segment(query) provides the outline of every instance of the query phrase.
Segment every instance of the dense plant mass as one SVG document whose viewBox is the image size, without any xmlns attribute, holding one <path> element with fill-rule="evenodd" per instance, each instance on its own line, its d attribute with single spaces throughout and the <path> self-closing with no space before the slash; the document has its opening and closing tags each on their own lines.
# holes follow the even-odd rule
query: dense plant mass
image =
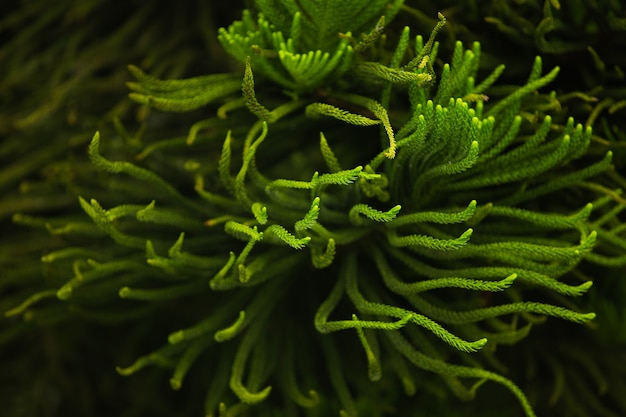
<svg viewBox="0 0 626 417">
<path fill-rule="evenodd" d="M 28 31 L 21 24 L 49 7 L 35 2 L 9 11 L 0 26 L 9 40 L 0 50 L 0 58 L 10 58 L 3 80 L 1 132 L 5 135 L 0 154 L 7 163 L 0 172 L 2 236 L 0 243 L 0 349 L 3 353 L 2 399 L 10 415 L 182 415 L 228 416 L 545 415 L 618 416 L 625 412 L 624 315 L 626 288 L 620 275 L 626 264 L 622 162 L 623 126 L 611 116 L 623 109 L 623 97 L 604 95 L 601 85 L 572 86 L 557 80 L 569 62 L 535 56 L 525 62 L 507 56 L 497 63 L 500 49 L 460 35 L 474 32 L 478 15 L 521 45 L 531 18 L 513 19 L 515 3 L 481 9 L 476 2 L 463 2 L 438 12 L 401 1 L 335 1 L 253 0 L 244 11 L 190 2 L 169 15 L 163 6 L 128 6 L 124 25 L 111 29 L 106 22 L 122 19 L 95 0 L 79 7 L 62 2 Z M 541 53 L 558 54 L 580 49 L 588 37 L 557 39 L 568 26 L 559 19 L 577 19 L 584 6 L 545 1 L 542 21 L 532 36 Z M 52 94 L 19 99 L 38 69 L 62 51 L 68 56 L 51 76 Z M 51 23 L 98 16 L 109 37 L 101 38 L 97 27 L 58 29 L 73 42 L 57 42 L 40 36 Z M 128 62 L 130 100 L 101 101 L 109 87 L 120 88 Z M 139 55 L 118 48 L 138 35 L 142 41 Z M 173 17 L 182 29 L 175 37 L 159 32 Z M 201 29 L 203 44 L 186 46 L 193 25 Z M 620 5 L 611 5 L 611 30 L 620 30 Z M 427 24 L 430 34 L 422 38 L 410 24 Z M 529 1 L 518 16 L 535 13 L 538 6 Z M 193 69 L 207 57 L 211 60 L 204 75 Z M 602 60 L 592 45 L 587 47 L 597 66 Z M 617 63 L 611 81 L 622 71 Z M 592 129 L 601 120 L 600 134 Z"/>
</svg>

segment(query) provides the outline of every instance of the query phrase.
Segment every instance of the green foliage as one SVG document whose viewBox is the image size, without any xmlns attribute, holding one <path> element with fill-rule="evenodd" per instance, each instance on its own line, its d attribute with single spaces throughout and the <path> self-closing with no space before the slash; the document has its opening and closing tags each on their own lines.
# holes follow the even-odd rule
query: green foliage
<svg viewBox="0 0 626 417">
<path fill-rule="evenodd" d="M 510 86 L 498 82 L 508 71 L 500 64 L 483 71 L 481 43 L 453 42 L 449 64 L 435 38 L 447 21 L 440 13 L 429 38 L 411 37 L 411 29 L 390 30 L 391 20 L 414 12 L 400 1 L 255 1 L 237 22 L 215 33 L 225 51 L 238 60 L 242 69 L 186 78 L 163 77 L 131 65 L 130 99 L 141 106 L 140 127 L 134 135 L 127 130 L 128 121 L 115 117 L 115 131 L 97 130 L 85 153 L 54 166 L 60 173 L 21 190 L 22 197 L 9 196 L 6 206 L 21 239 L 2 240 L 0 288 L 7 296 L 0 305 L 11 326 L 0 328 L 0 346 L 18 340 L 24 327 L 39 326 L 49 333 L 73 333 L 59 345 L 73 355 L 72 344 L 102 327 L 123 337 L 111 340 L 118 373 L 132 380 L 146 374 L 152 381 L 137 396 L 160 397 L 163 371 L 167 374 L 170 388 L 190 396 L 170 409 L 154 406 L 154 414 L 215 416 L 278 415 L 457 415 L 450 402 L 469 399 L 472 415 L 534 415 L 557 402 L 584 415 L 615 415 L 626 408 L 615 392 L 623 392 L 623 367 L 612 368 L 609 359 L 597 362 L 569 345 L 578 341 L 548 337 L 551 327 L 588 335 L 597 313 L 600 336 L 587 344 L 591 349 L 613 347 L 624 314 L 618 303 L 596 310 L 613 287 L 601 281 L 602 271 L 626 265 L 626 239 L 620 217 L 626 204 L 620 193 L 626 182 L 612 167 L 613 150 L 595 150 L 592 128 L 562 114 L 557 95 L 543 90 L 558 77 L 559 67 L 546 71 L 541 57 L 528 64 L 530 71 Z M 549 399 L 518 370 L 525 365 L 555 380 Z M 45 144 L 42 156 L 10 166 L 6 179 L 53 152 Z M 611 392 L 611 404 L 602 406 L 587 379 Z M 49 199 L 62 188 L 61 204 Z M 538 31 L 559 30 L 546 22 Z M 193 110 L 211 108 L 209 118 Z M 559 4 L 545 2 L 544 14 Z M 140 404 L 129 415 L 150 409 Z M 582 372 L 567 367 L 569 362 L 582 366 Z M 599 293 L 591 286 L 600 277 Z"/>
<path fill-rule="evenodd" d="M 129 94 L 130 98 L 140 104 L 145 104 L 160 110 L 179 112 L 186 112 L 204 106 L 225 96 L 232 94 L 240 89 L 241 84 L 240 77 L 235 74 L 214 74 L 183 81 L 179 80 L 162 81 L 149 76 L 136 66 L 130 65 L 128 68 L 131 74 L 136 78 L 138 82 L 130 82 L 126 85 L 134 92 Z"/>
<path fill-rule="evenodd" d="M 326 0 L 315 2 L 280 1 L 254 1 L 258 13 L 256 19 L 249 10 L 244 10 L 242 20 L 235 22 L 228 29 L 220 28 L 219 39 L 226 51 L 242 62 L 250 59 L 256 70 L 273 81 L 295 92 L 308 92 L 319 87 L 326 87 L 346 73 L 353 64 L 354 53 L 359 52 L 374 44 L 382 32 L 385 21 L 390 21 L 399 11 L 402 1 L 377 0 L 366 5 L 351 1 Z M 352 33 L 361 34 L 361 38 L 353 38 Z M 390 72 L 381 67 L 382 76 Z M 366 71 L 367 75 L 373 75 L 375 71 Z"/>
<path fill-rule="evenodd" d="M 488 50 L 497 51 L 497 56 L 487 55 L 489 62 L 506 63 L 509 70 L 520 71 L 524 68 L 524 63 L 534 55 L 541 54 L 551 63 L 567 62 L 566 73 L 556 81 L 556 100 L 546 104 L 556 110 L 554 117 L 564 117 L 575 116 L 587 126 L 595 125 L 594 138 L 598 148 L 623 150 L 624 128 L 621 115 L 626 101 L 626 92 L 623 88 L 626 64 L 623 54 L 616 53 L 624 48 L 625 6 L 619 1 L 585 1 L 571 0 L 562 2 L 546 0 L 519 1 L 463 2 L 450 1 L 437 4 L 435 8 L 426 2 L 411 5 L 422 10 L 406 8 L 415 16 L 422 20 L 430 20 L 424 14 L 428 9 L 433 13 L 449 6 L 449 18 L 457 24 L 450 26 L 449 39 L 478 40 Z"/>
</svg>

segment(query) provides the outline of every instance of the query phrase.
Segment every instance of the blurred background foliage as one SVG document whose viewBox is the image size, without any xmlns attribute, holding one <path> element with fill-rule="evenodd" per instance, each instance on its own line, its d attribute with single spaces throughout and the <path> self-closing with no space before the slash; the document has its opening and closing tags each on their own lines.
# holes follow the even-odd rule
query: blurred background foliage
<svg viewBox="0 0 626 417">
<path fill-rule="evenodd" d="M 111 133 L 116 123 L 127 123 L 135 129 L 146 119 L 146 108 L 139 108 L 127 98 L 128 64 L 136 64 L 156 75 L 167 78 L 197 75 L 228 70 L 230 64 L 217 41 L 217 29 L 240 16 L 242 5 L 237 2 L 184 1 L 122 2 L 62 0 L 58 2 L 36 1 L 7 1 L 0 5 L 0 307 L 4 312 L 21 299 L 41 288 L 43 278 L 48 281 L 61 271 L 46 271 L 39 260 L 42 255 L 65 245 L 61 237 L 26 228 L 14 213 L 51 216 L 80 214 L 77 197 L 85 187 L 97 186 L 96 171 L 88 161 L 85 149 L 95 130 Z M 66 306 L 57 305 L 29 321 L 1 319 L 0 328 L 0 414 L 8 416 L 78 416 L 187 415 L 189 411 L 182 393 L 173 393 L 164 376 L 152 369 L 136 379 L 120 378 L 114 366 L 134 360 L 130 355 L 139 336 L 148 334 L 159 322 L 134 325 L 100 324 L 73 319 Z M 179 132 L 177 122 L 169 123 L 166 114 L 150 121 L 163 138 Z M 109 150 L 117 154 L 137 154 L 132 145 L 114 142 Z M 102 202 L 118 201 L 126 196 L 120 191 L 119 195 L 104 195 Z"/>
<path fill-rule="evenodd" d="M 6 311 L 37 290 L 60 274 L 39 262 L 42 255 L 64 245 L 61 235 L 23 226 L 41 226 L 33 216 L 74 216 L 82 214 L 76 200 L 84 189 L 97 186 L 97 173 L 87 160 L 85 148 L 96 129 L 104 135 L 116 129 L 151 130 L 154 140 L 180 135 L 207 110 L 172 117 L 164 112 L 147 119 L 148 109 L 127 99 L 128 64 L 134 64 L 158 78 L 178 78 L 242 69 L 224 53 L 217 39 L 218 29 L 239 18 L 245 3 L 238 1 L 218 2 L 200 1 L 107 2 L 103 0 L 24 0 L 0 3 L 0 311 Z M 536 54 L 544 58 L 544 69 L 559 65 L 562 72 L 550 88 L 555 90 L 554 100 L 545 102 L 546 108 L 566 119 L 567 115 L 595 128 L 590 159 L 613 150 L 615 170 L 601 177 L 605 189 L 626 189 L 623 173 L 626 168 L 626 8 L 620 0 L 466 0 L 408 1 L 386 33 L 392 46 L 401 26 L 410 25 L 413 33 L 429 34 L 441 11 L 449 21 L 439 36 L 440 56 L 449 56 L 456 40 L 481 42 L 485 74 L 503 62 L 507 67 L 502 80 L 521 85 Z M 130 378 L 121 378 L 115 371 L 115 365 L 132 362 L 138 340 L 148 340 L 172 317 L 164 311 L 153 312 L 150 320 L 117 323 L 114 316 L 85 318 L 74 314 L 81 305 L 53 304 L 38 316 L 0 319 L 0 414 L 10 416 L 173 416 L 198 415 L 208 375 L 193 374 L 198 390 L 171 391 L 165 375 L 152 368 Z M 583 264 L 577 272 L 595 283 L 585 300 L 585 309 L 599 314 L 591 327 L 577 327 L 554 320 L 518 344 L 502 350 L 503 362 L 516 365 L 508 371 L 537 405 L 538 415 L 585 415 L 618 417 L 626 412 L 626 262 L 618 261 L 613 269 Z M 484 409 L 494 410 L 493 416 L 514 415 L 518 408 L 499 403 L 498 386 L 479 394 L 474 402 L 460 404 L 436 390 L 400 401 L 426 404 L 417 415 L 459 416 L 484 415 Z M 135 155 L 140 147 L 131 141 L 109 142 L 107 155 Z M 97 196 L 102 205 L 120 204 L 128 190 L 121 187 L 120 194 Z M 624 213 L 617 209 L 611 222 L 618 228 L 624 222 Z M 624 197 L 616 191 L 611 196 L 626 208 Z M 554 345 L 547 351 L 542 339 L 549 337 Z M 626 247 L 611 255 L 624 257 Z"/>
</svg>

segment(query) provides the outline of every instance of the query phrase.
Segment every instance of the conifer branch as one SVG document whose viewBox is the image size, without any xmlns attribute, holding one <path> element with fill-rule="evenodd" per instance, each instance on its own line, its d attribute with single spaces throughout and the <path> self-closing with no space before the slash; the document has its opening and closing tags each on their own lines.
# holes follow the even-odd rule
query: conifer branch
<svg viewBox="0 0 626 417">
<path fill-rule="evenodd" d="M 210 339 L 201 339 L 193 342 L 185 351 L 181 356 L 173 371 L 172 376 L 170 379 L 170 385 L 173 390 L 180 390 L 182 386 L 185 377 L 193 364 L 204 351 L 211 343 Z"/>
<path fill-rule="evenodd" d="M 481 349 L 487 341 L 486 339 L 480 339 L 474 342 L 467 342 L 454 335 L 426 316 L 400 308 L 384 304 L 371 302 L 365 300 L 358 290 L 356 280 L 357 269 L 355 256 L 353 253 L 343 265 L 343 275 L 346 282 L 346 293 L 361 313 L 371 314 L 377 316 L 392 317 L 400 320 L 394 324 L 376 321 L 372 322 L 360 321 L 357 323 L 364 328 L 375 328 L 389 330 L 395 330 L 402 327 L 409 322 L 411 322 L 430 331 L 442 340 L 458 350 L 465 352 L 473 352 Z M 346 328 L 350 327 L 350 321 L 344 322 L 336 322 L 335 325 L 339 328 L 345 326 Z"/>
<path fill-rule="evenodd" d="M 107 211 L 94 199 L 91 199 L 89 203 L 81 197 L 79 197 L 79 202 L 84 211 L 90 216 L 96 225 L 113 239 L 116 243 L 133 248 L 142 248 L 146 245 L 144 239 L 128 235 L 118 230 L 112 222 L 108 215 Z"/>
<path fill-rule="evenodd" d="M 349 212 L 350 220 L 354 225 L 361 226 L 367 223 L 361 216 L 363 216 L 373 221 L 385 223 L 393 221 L 396 217 L 402 206 L 397 205 L 385 212 L 375 209 L 365 204 L 359 204 L 352 207 Z"/>
<path fill-rule="evenodd" d="M 175 200 L 188 207 L 198 211 L 199 207 L 189 201 L 184 197 L 172 186 L 167 182 L 151 171 L 137 166 L 125 161 L 117 161 L 113 162 L 109 161 L 100 155 L 99 149 L 100 145 L 100 135 L 97 131 L 93 137 L 88 149 L 89 158 L 95 166 L 105 171 L 113 173 L 125 173 L 141 181 L 144 181 L 157 187 Z"/>
<path fill-rule="evenodd" d="M 334 238 L 329 238 L 325 249 L 323 252 L 314 248 L 311 249 L 311 261 L 314 267 L 318 269 L 322 269 L 326 268 L 331 265 L 335 257 L 336 253 L 336 247 Z"/>
<path fill-rule="evenodd" d="M 49 290 L 41 291 L 34 294 L 29 297 L 17 306 L 4 312 L 4 317 L 10 317 L 24 314 L 27 309 L 33 305 L 45 299 L 52 299 L 57 297 L 57 292 L 54 288 Z"/>
<path fill-rule="evenodd" d="M 446 23 L 446 19 L 444 15 L 438 12 L 438 21 L 432 31 L 428 40 L 421 50 L 417 56 L 403 67 L 404 71 L 410 71 L 420 67 L 424 62 L 424 58 L 430 55 L 437 36 L 440 30 L 444 27 Z"/>
<path fill-rule="evenodd" d="M 414 349 L 406 339 L 398 333 L 388 332 L 386 335 L 393 345 L 411 362 L 420 368 L 434 372 L 439 374 L 470 378 L 485 379 L 500 383 L 508 389 L 518 398 L 527 417 L 536 417 L 528 400 L 520 388 L 508 379 L 498 374 L 481 369 L 449 364 L 440 360 L 432 358 Z"/>
<path fill-rule="evenodd" d="M 245 335 L 236 353 L 232 367 L 229 385 L 234 394 L 245 404 L 254 404 L 263 401 L 270 393 L 273 387 L 269 386 L 258 392 L 250 392 L 243 384 L 242 380 L 244 372 L 244 367 L 249 355 L 255 340 L 258 338 L 261 329 L 259 324 L 255 324 Z"/>
<path fill-rule="evenodd" d="M 413 83 L 421 87 L 431 85 L 433 78 L 432 74 L 424 73 L 419 73 L 398 69 L 388 67 L 376 62 L 362 62 L 354 65 L 355 75 L 365 81 L 370 81 L 377 82 L 386 81 L 394 85 L 403 86 L 407 86 Z"/>
<path fill-rule="evenodd" d="M 530 312 L 559 318 L 577 323 L 582 323 L 595 319 L 596 313 L 583 313 L 577 312 L 564 308 L 558 306 L 540 303 L 528 302 L 514 303 L 461 312 L 457 311 L 449 311 L 433 306 L 416 296 L 411 296 L 411 301 L 418 309 L 443 322 L 451 324 L 457 324 L 481 321 L 486 319 L 508 314 Z"/>
<path fill-rule="evenodd" d="M 331 173 L 335 173 L 343 170 L 336 157 L 329 145 L 323 133 L 320 131 L 320 147 L 322 155 Z"/>
<path fill-rule="evenodd" d="M 470 290 L 495 292 L 504 290 L 510 287 L 517 278 L 517 274 L 512 274 L 498 281 L 489 281 L 452 276 L 437 278 L 408 283 L 402 281 L 392 269 L 379 249 L 372 248 L 377 266 L 386 285 L 394 293 L 406 295 L 442 288 L 460 288 Z M 454 271 L 449 272 L 454 274 Z"/>
<path fill-rule="evenodd" d="M 309 116 L 325 116 L 332 117 L 350 124 L 361 126 L 371 126 L 380 124 L 381 121 L 372 119 L 358 114 L 351 113 L 329 104 L 321 103 L 312 103 L 306 107 L 306 114 Z"/>
<path fill-rule="evenodd" d="M 430 222 L 440 224 L 452 224 L 465 222 L 471 219 L 475 215 L 477 203 L 476 200 L 472 200 L 467 207 L 467 208 L 460 212 L 455 213 L 433 212 L 418 212 L 407 215 L 398 216 L 389 223 L 389 227 L 396 227 L 423 222 Z"/>
<path fill-rule="evenodd" d="M 315 197 L 312 202 L 310 209 L 307 213 L 303 219 L 297 221 L 294 226 L 295 231 L 299 233 L 303 232 L 312 228 L 317 222 L 320 210 L 320 197 Z"/>
<path fill-rule="evenodd" d="M 466 245 L 470 238 L 473 232 L 471 228 L 465 231 L 462 235 L 457 238 L 449 239 L 438 239 L 428 235 L 415 234 L 404 236 L 399 236 L 394 229 L 387 232 L 387 238 L 390 244 L 395 247 L 415 247 L 420 246 L 438 251 L 456 251 Z"/>
<path fill-rule="evenodd" d="M 90 32 L 62 38 L 67 55 L 48 78 L 53 97 L 33 110 L 19 103 L 0 127 L 9 139 L 0 146 L 0 155 L 11 163 L 0 174 L 0 186 L 9 193 L 0 206 L 9 234 L 0 241 L 0 292 L 9 288 L 5 317 L 22 316 L 28 325 L 74 326 L 72 317 L 85 319 L 79 335 L 64 332 L 66 346 L 78 346 L 88 323 L 141 322 L 146 332 L 163 331 L 158 322 L 164 313 L 175 327 L 162 334 L 165 345 L 116 370 L 128 376 L 148 366 L 168 367 L 170 388 L 180 390 L 206 356 L 211 377 L 204 410 L 206 415 L 273 415 L 279 403 L 292 415 L 296 406 L 312 408 L 305 413 L 384 414 L 401 404 L 387 378 L 396 378 L 408 396 L 426 388 L 470 400 L 492 380 L 514 394 L 527 417 L 535 413 L 517 384 L 502 376 L 510 365 L 498 352 L 498 345 L 512 345 L 526 338 L 528 351 L 519 366 L 536 366 L 537 352 L 551 351 L 542 362 L 555 382 L 554 401 L 581 397 L 597 415 L 612 412 L 588 392 L 586 378 L 602 387 L 615 386 L 617 371 L 604 375 L 604 368 L 580 353 L 618 339 L 621 316 L 605 292 L 621 293 L 607 281 L 593 291 L 583 309 L 575 299 L 592 287 L 585 261 L 606 280 L 613 275 L 604 269 L 626 266 L 621 165 L 612 171 L 612 156 L 622 135 L 613 120 L 626 103 L 619 90 L 538 93 L 557 77 L 558 67 L 544 74 L 542 58 L 536 58 L 525 81 L 514 64 L 507 67 L 507 86 L 496 85 L 506 67 L 493 62 L 488 43 L 434 42 L 447 20 L 440 13 L 436 22 L 397 1 L 350 2 L 333 0 L 252 0 L 238 21 L 218 31 L 218 43 L 243 66 L 243 71 L 180 79 L 175 75 L 196 71 L 177 55 L 168 60 L 174 40 L 141 60 L 157 77 L 131 65 L 130 99 L 139 105 L 136 132 L 120 122 L 132 119 L 128 101 L 105 111 L 104 120 L 112 120 L 118 139 L 101 143 L 98 131 L 89 144 L 86 159 L 72 151 L 85 140 L 73 130 L 95 121 L 75 89 L 112 91 L 100 72 L 87 76 L 95 68 L 118 80 L 107 54 L 76 53 L 92 41 Z M 47 46 L 33 37 L 59 18 L 78 12 L 60 3 L 47 12 L 36 1 L 18 18 L 0 18 L 9 28 L 9 47 L 0 47 L 0 56 L 8 57 L 7 98 L 24 89 L 13 80 L 32 78 L 32 67 L 22 58 L 29 55 L 45 67 Z M 526 18 L 512 22 L 517 10 L 506 4 L 485 19 L 527 48 L 524 32 L 533 34 L 532 44 L 557 51 L 577 43 L 550 38 L 569 15 L 555 12 L 557 0 L 546 1 L 537 31 Z M 566 346 L 527 336 L 549 318 L 584 324 L 595 318 L 597 310 L 599 337 Z M 353 371 L 360 359 L 344 360 L 349 352 L 333 332 L 354 330 L 364 352 L 369 380 L 382 382 L 372 387 Z M 406 27 L 396 33 L 388 23 L 402 10 L 435 27 L 426 41 Z M 203 3 L 198 20 L 216 68 L 227 64 L 216 50 L 209 3 Z M 587 47 L 596 70 L 609 81 L 624 72 L 595 45 Z M 144 16 L 130 18 L 118 38 L 161 33 L 144 19 L 156 15 L 147 7 Z M 212 104 L 218 112 L 174 133 L 186 119 L 150 111 L 186 112 Z M 361 142 L 357 126 L 377 126 L 382 150 Z M 45 130 L 56 143 L 38 147 L 24 139 Z M 26 323 L 14 331 L 0 330 L 0 345 L 16 340 Z M 620 26 L 617 9 L 610 9 L 607 30 Z M 425 382 L 408 365 L 442 377 Z M 312 334 L 300 321 L 314 314 Z M 60 124 L 47 116 L 66 108 Z M 319 356 L 326 366 L 312 366 L 308 359 Z M 333 118 L 323 123 L 322 134 L 313 117 Z M 26 31 L 16 31 L 22 23 L 33 21 Z M 196 308 L 197 299 L 212 307 Z M 112 50 L 120 42 L 106 39 Z M 584 125 L 568 115 L 586 118 Z M 28 103 L 42 97 L 35 91 Z M 57 158 L 71 149 L 66 161 Z M 585 201 L 585 190 L 596 195 Z"/>
<path fill-rule="evenodd" d="M 245 320 L 246 316 L 244 311 L 240 311 L 239 315 L 236 321 L 230 326 L 226 328 L 219 330 L 215 332 L 214 337 L 215 341 L 219 342 L 223 342 L 231 339 L 235 337 L 241 330 Z"/>
<path fill-rule="evenodd" d="M 361 343 L 362 347 L 364 348 L 368 365 L 368 375 L 370 380 L 375 382 L 380 380 L 382 376 L 382 371 L 381 366 L 378 359 L 371 346 L 365 334 L 364 330 L 360 327 L 356 327 L 357 334 Z M 354 313 L 351 318 L 357 323 L 360 323 L 358 318 Z"/>
<path fill-rule="evenodd" d="M 273 120 L 270 111 L 257 101 L 254 86 L 254 80 L 250 62 L 250 57 L 248 56 L 245 62 L 245 69 L 243 81 L 241 86 L 244 102 L 249 110 L 262 121 L 267 122 L 272 122 Z"/>
<path fill-rule="evenodd" d="M 281 226 L 276 224 L 273 224 L 266 228 L 264 232 L 266 239 L 277 239 L 285 243 L 295 249 L 301 249 L 307 245 L 312 238 L 307 236 L 299 239 L 292 235 L 288 230 Z"/>
</svg>

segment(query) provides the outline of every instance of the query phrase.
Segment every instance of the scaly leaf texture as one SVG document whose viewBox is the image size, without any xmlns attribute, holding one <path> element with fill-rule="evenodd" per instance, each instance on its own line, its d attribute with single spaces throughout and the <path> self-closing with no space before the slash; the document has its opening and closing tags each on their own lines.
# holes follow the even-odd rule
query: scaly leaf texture
<svg viewBox="0 0 626 417">
<path fill-rule="evenodd" d="M 481 51 L 477 42 L 467 51 L 457 42 L 451 61 L 435 73 L 437 46 L 433 37 L 446 21 L 441 15 L 428 42 L 417 37 L 413 45 L 405 28 L 388 63 L 356 59 L 375 57 L 381 34 L 380 15 L 387 24 L 403 2 L 285 1 L 256 1 L 256 12 L 244 11 L 242 19 L 218 33 L 225 50 L 246 64 L 243 73 L 203 76 L 185 80 L 162 81 L 131 66 L 133 99 L 164 111 L 179 112 L 212 105 L 216 113 L 175 138 L 151 140 L 149 122 L 141 138 L 93 137 L 87 152 L 96 174 L 80 165 L 66 167 L 76 176 L 77 212 L 67 216 L 16 216 L 16 221 L 68 242 L 43 256 L 52 287 L 25 295 L 4 314 L 38 321 L 61 303 L 76 315 L 96 321 L 146 324 L 154 335 L 133 345 L 135 353 L 150 351 L 159 336 L 163 345 L 117 371 L 127 376 L 154 365 L 169 369 L 171 387 L 177 390 L 210 378 L 204 411 L 208 416 L 272 415 L 278 402 L 297 415 L 297 407 L 319 407 L 319 414 L 381 415 L 380 408 L 402 406 L 398 392 L 435 392 L 470 400 L 493 381 L 507 388 L 527 417 L 536 415 L 519 385 L 498 373 L 497 347 L 531 337 L 545 319 L 583 323 L 595 318 L 570 299 L 589 291 L 591 280 L 576 280 L 579 263 L 609 254 L 619 261 L 624 247 L 623 230 L 611 224 L 609 202 L 562 198 L 610 166 L 610 155 L 592 165 L 583 158 L 591 141 L 591 129 L 569 120 L 558 127 L 548 114 L 535 122 L 520 115 L 526 100 L 557 77 L 557 68 L 542 76 L 542 59 L 536 59 L 527 82 L 493 104 L 484 100 L 503 69 L 497 66 L 482 82 L 476 82 Z M 351 33 L 366 33 L 367 46 L 360 47 Z M 358 81 L 369 77 L 378 81 L 357 90 Z M 227 117 L 217 111 L 219 100 L 227 100 Z M 348 330 L 358 337 L 344 339 L 333 333 Z M 194 372 L 195 363 L 204 370 L 199 378 Z M 469 388 L 460 379 L 477 379 Z M 335 120 L 315 120 L 321 114 Z"/>
</svg>

